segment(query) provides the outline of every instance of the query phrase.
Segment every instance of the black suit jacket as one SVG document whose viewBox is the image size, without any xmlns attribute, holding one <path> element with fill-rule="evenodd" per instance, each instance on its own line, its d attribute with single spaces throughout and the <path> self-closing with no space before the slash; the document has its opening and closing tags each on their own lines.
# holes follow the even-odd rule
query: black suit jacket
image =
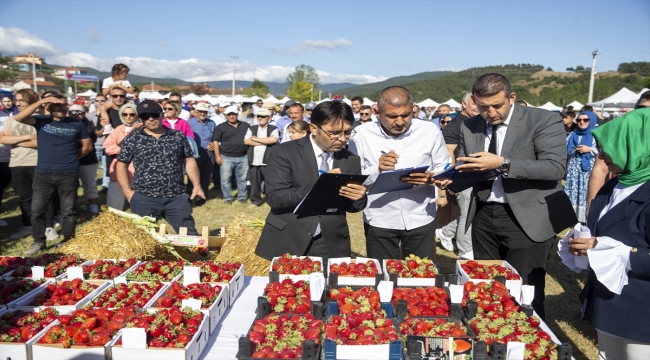
<svg viewBox="0 0 650 360">
<path fill-rule="evenodd" d="M 301 255 L 305 253 L 319 223 L 330 257 L 347 257 L 351 254 L 349 231 L 346 219 L 346 212 L 357 212 L 363 210 L 367 202 L 367 196 L 356 202 L 349 201 L 347 206 L 335 213 L 315 216 L 301 216 L 292 212 L 308 193 L 319 177 L 316 155 L 308 136 L 301 139 L 277 145 L 270 149 L 266 169 L 266 201 L 271 207 L 255 253 L 260 256 L 267 259 L 287 253 L 294 255 Z M 333 168 L 339 168 L 343 174 L 361 174 L 360 158 L 344 148 L 333 155 Z"/>
</svg>

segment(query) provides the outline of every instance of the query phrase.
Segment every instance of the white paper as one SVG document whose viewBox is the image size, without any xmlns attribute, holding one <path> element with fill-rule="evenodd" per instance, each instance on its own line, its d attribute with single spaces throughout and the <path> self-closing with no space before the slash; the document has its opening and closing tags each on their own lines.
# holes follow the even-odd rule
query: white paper
<svg viewBox="0 0 650 360">
<path fill-rule="evenodd" d="M 515 342 L 511 341 L 507 343 L 507 359 L 510 360 L 519 360 L 524 359 L 525 345 L 524 343 L 520 342 Z"/>
<path fill-rule="evenodd" d="M 144 328 L 133 327 L 133 328 L 122 328 L 122 348 L 142 349 L 146 349 L 146 333 Z"/>
<path fill-rule="evenodd" d="M 563 239 L 558 244 L 558 254 L 565 265 L 578 274 L 583 269 L 588 269 L 588 260 L 587 256 L 575 256 L 569 252 L 569 238 L 586 238 L 591 237 L 589 228 L 579 223 L 575 225 L 574 229 L 569 231 Z"/>
<path fill-rule="evenodd" d="M 320 301 L 322 296 L 323 290 L 325 285 L 325 281 L 323 273 L 309 273 L 309 277 L 310 297 L 311 301 Z"/>
<path fill-rule="evenodd" d="M 32 269 L 32 279 L 35 280 L 41 279 L 44 278 L 44 267 L 42 266 L 33 266 Z"/>
<path fill-rule="evenodd" d="M 191 266 L 184 266 L 183 271 L 183 285 L 185 286 L 196 283 L 200 283 L 200 269 L 199 267 Z"/>
<path fill-rule="evenodd" d="M 126 284 L 127 284 L 127 280 L 125 276 L 119 276 L 114 278 L 114 282 L 117 284 L 121 283 Z"/>
<path fill-rule="evenodd" d="M 585 255 L 587 254 L 579 256 L 575 256 L 574 260 L 576 267 L 580 268 L 581 269 L 588 269 L 589 267 L 589 259 L 587 255 Z M 581 231 L 576 231 L 574 234 L 574 238 L 591 238 L 592 236 L 589 229 L 585 226 L 581 225 Z"/>
<path fill-rule="evenodd" d="M 391 281 L 380 281 L 377 287 L 378 291 L 380 295 L 380 302 L 391 302 L 392 298 L 393 289 L 394 283 Z"/>
<path fill-rule="evenodd" d="M 534 298 L 534 296 L 535 286 L 529 285 L 522 285 L 521 288 L 521 301 L 522 305 L 531 305 Z"/>
<path fill-rule="evenodd" d="M 458 304 L 462 302 L 463 294 L 463 285 L 459 285 L 451 284 L 449 286 L 450 300 L 452 304 Z"/>
<path fill-rule="evenodd" d="M 75 266 L 73 267 L 68 267 L 66 271 L 67 271 L 67 278 L 68 280 L 72 280 L 76 278 L 83 280 L 83 271 L 82 267 Z"/>
<path fill-rule="evenodd" d="M 183 299 L 181 302 L 181 309 L 186 308 L 184 307 L 189 307 L 193 310 L 200 310 L 202 305 L 202 304 L 201 300 L 191 298 L 189 299 Z"/>
</svg>

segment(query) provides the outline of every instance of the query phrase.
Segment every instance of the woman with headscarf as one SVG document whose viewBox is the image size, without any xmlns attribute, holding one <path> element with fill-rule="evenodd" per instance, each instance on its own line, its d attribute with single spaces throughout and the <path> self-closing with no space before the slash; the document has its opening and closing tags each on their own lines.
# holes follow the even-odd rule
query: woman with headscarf
<svg viewBox="0 0 650 360">
<path fill-rule="evenodd" d="M 592 135 L 592 131 L 595 127 L 598 119 L 594 113 L 589 111 L 579 113 L 576 119 L 577 127 L 567 138 L 567 157 L 568 159 L 565 191 L 569 197 L 578 218 L 579 222 L 584 223 L 586 214 L 588 182 L 598 152 L 595 141 Z"/>
<path fill-rule="evenodd" d="M 650 294 L 650 108 L 636 110 L 603 124 L 592 132 L 599 147 L 599 158 L 603 160 L 610 171 L 618 175 L 603 186 L 592 201 L 587 221 L 592 238 L 569 238 L 569 251 L 575 256 L 587 256 L 590 268 L 584 289 L 580 296 L 582 303 L 581 317 L 590 321 L 598 332 L 599 359 L 650 359 L 650 309 L 647 305 Z"/>
<path fill-rule="evenodd" d="M 117 156 L 121 149 L 120 145 L 123 139 L 131 132 L 142 125 L 138 118 L 135 104 L 131 103 L 126 103 L 118 111 L 122 124 L 115 128 L 106 138 L 103 145 L 104 150 L 106 154 L 111 156 L 112 160 L 108 169 L 108 174 L 110 179 L 110 183 L 107 195 L 107 206 L 120 210 L 124 208 L 125 197 L 117 179 L 116 172 Z M 129 163 L 128 169 L 129 181 L 133 182 L 134 168 L 133 163 Z"/>
<path fill-rule="evenodd" d="M 12 179 L 11 172 L 9 165 L 11 154 L 11 145 L 0 144 L 0 202 L 1 204 L 4 188 L 10 184 Z M 4 122 L 7 117 L 15 115 L 19 111 L 15 105 L 14 106 L 12 93 L 0 93 L 0 99 L 2 106 L 2 110 L 0 110 L 0 132 L 2 132 Z M 0 219 L 0 227 L 9 225 L 6 221 Z"/>
<path fill-rule="evenodd" d="M 11 115 L 15 115 L 19 112 L 18 108 L 14 103 L 12 94 L 3 92 L 4 93 L 0 93 L 0 102 L 2 106 L 2 110 L 0 110 L 0 118 L 5 118 Z"/>
</svg>

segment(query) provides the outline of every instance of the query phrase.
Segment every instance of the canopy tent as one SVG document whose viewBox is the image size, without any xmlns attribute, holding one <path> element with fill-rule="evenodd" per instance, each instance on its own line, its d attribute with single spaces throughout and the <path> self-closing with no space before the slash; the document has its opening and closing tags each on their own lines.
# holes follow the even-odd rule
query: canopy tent
<svg viewBox="0 0 650 360">
<path fill-rule="evenodd" d="M 240 103 L 249 102 L 245 96 L 238 94 L 237 94 L 233 97 L 231 97 L 229 98 L 231 102 L 235 102 Z"/>
<path fill-rule="evenodd" d="M 580 111 L 584 106 L 584 105 L 577 101 L 574 101 L 567 105 L 568 106 L 572 106 L 574 111 Z"/>
<path fill-rule="evenodd" d="M 343 98 L 342 101 L 348 105 L 351 105 L 351 100 L 347 98 Z"/>
<path fill-rule="evenodd" d="M 248 98 L 244 101 L 247 102 L 251 103 L 255 103 L 259 100 L 264 100 L 261 97 L 257 96 L 253 96 Z"/>
<path fill-rule="evenodd" d="M 81 93 L 78 93 L 77 96 L 90 97 L 94 97 L 98 94 L 90 89 L 86 91 Z"/>
<path fill-rule="evenodd" d="M 197 95 L 193 93 L 190 93 L 190 94 L 183 96 L 182 95 L 182 100 L 185 101 L 196 101 L 200 100 L 200 97 Z"/>
<path fill-rule="evenodd" d="M 23 81 L 19 81 L 12 86 L 12 90 L 15 92 L 24 89 L 31 89 L 32 87 L 32 86 Z"/>
<path fill-rule="evenodd" d="M 142 92 L 139 94 L 139 98 L 141 99 L 160 100 L 165 98 L 166 97 L 158 92 L 154 91 L 155 92 Z"/>
<path fill-rule="evenodd" d="M 563 108 L 556 105 L 555 106 L 552 102 L 548 102 L 539 107 L 538 108 L 550 111 L 561 111 L 562 109 Z"/>
<path fill-rule="evenodd" d="M 435 106 L 437 108 L 440 104 L 433 100 L 429 98 L 426 99 L 417 104 L 420 108 L 424 108 L 431 107 Z"/>
<path fill-rule="evenodd" d="M 370 99 L 366 97 L 364 97 L 363 100 L 363 104 L 366 105 L 372 105 L 377 103 L 375 102 Z"/>
<path fill-rule="evenodd" d="M 650 91 L 650 89 L 646 88 L 642 89 L 638 94 L 639 96 L 648 91 Z"/>
<path fill-rule="evenodd" d="M 281 99 L 276 102 L 278 103 L 283 104 L 290 100 L 292 100 L 286 96 Z"/>
<path fill-rule="evenodd" d="M 265 102 L 272 102 L 276 104 L 280 103 L 281 101 L 277 99 L 277 98 L 272 95 L 270 95 L 270 96 L 262 100 Z"/>
<path fill-rule="evenodd" d="M 614 94 L 606 98 L 596 102 L 589 103 L 586 105 L 590 105 L 595 108 L 612 107 L 634 107 L 640 95 L 624 87 Z"/>
<path fill-rule="evenodd" d="M 457 108 L 461 109 L 462 108 L 462 104 L 458 103 L 457 101 L 452 98 L 452 99 L 447 100 L 447 101 L 442 103 L 441 105 L 444 104 L 449 105 L 452 109 Z"/>
<path fill-rule="evenodd" d="M 329 98 L 325 98 L 319 101 L 316 102 L 319 104 L 326 101 L 331 101 L 331 99 Z M 364 103 L 365 105 L 365 102 Z"/>
</svg>

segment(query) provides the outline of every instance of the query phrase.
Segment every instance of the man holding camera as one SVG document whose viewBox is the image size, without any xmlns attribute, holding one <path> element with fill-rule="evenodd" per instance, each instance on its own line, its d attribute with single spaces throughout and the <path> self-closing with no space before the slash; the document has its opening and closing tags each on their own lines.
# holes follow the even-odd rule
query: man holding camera
<svg viewBox="0 0 650 360">
<path fill-rule="evenodd" d="M 162 107 L 153 100 L 143 100 L 137 107 L 137 113 L 144 126 L 133 131 L 122 142 L 116 170 L 118 181 L 124 192 L 125 197 L 129 201 L 132 212 L 141 216 L 164 217 L 178 234 L 180 227 L 186 227 L 188 235 L 198 235 L 188 199 L 206 199 L 201 186 L 198 167 L 187 139 L 182 133 L 162 126 Z M 185 191 L 183 172 L 184 167 L 193 186 L 192 194 L 188 196 Z M 133 181 L 130 184 L 127 169 L 130 162 L 134 163 L 135 171 Z"/>
</svg>

